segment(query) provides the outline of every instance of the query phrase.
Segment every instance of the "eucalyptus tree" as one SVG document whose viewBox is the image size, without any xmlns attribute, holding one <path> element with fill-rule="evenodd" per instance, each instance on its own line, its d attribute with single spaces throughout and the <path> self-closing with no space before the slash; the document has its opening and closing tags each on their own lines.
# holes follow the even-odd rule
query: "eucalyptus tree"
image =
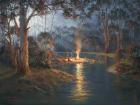
<svg viewBox="0 0 140 105">
<path fill-rule="evenodd" d="M 68 10 L 71 14 L 75 12 L 76 11 L 74 10 L 74 12 L 70 11 L 71 9 L 75 9 L 75 7 L 78 7 L 78 4 L 76 4 L 80 1 L 78 0 L 77 1 L 76 3 L 75 0 L 20 0 L 20 1 L 18 0 L 19 8 L 20 24 L 20 53 L 21 51 L 20 56 L 20 69 L 23 74 L 26 74 L 27 73 L 29 69 L 28 58 L 29 58 L 28 55 L 28 36 L 27 32 L 29 28 L 28 26 L 29 22 L 33 16 L 40 15 L 48 14 L 50 12 L 54 10 L 60 10 L 64 12 L 64 16 Z M 28 9 L 31 9 L 32 11 L 32 12 L 28 17 L 28 12 L 27 14 Z M 67 17 L 72 17 L 69 15 L 67 15 Z M 74 14 L 73 15 L 74 17 Z"/>
<path fill-rule="evenodd" d="M 27 31 L 28 23 L 31 18 L 33 14 L 33 12 L 32 12 L 27 19 L 26 15 L 27 17 L 27 11 L 30 7 L 31 9 L 31 4 L 29 7 L 29 5 L 31 2 L 31 0 L 27 1 L 23 0 L 1 0 L 0 2 L 1 8 L 4 4 L 5 8 L 4 6 L 3 10 L 5 14 L 2 14 L 0 15 L 4 17 L 4 19 L 9 20 L 8 28 L 7 29 L 9 30 L 9 25 L 11 20 L 13 20 L 15 24 L 16 28 L 16 34 L 19 36 L 20 40 L 19 42 L 20 46 L 20 52 L 18 56 L 19 59 L 20 60 L 15 62 L 19 64 L 18 66 L 19 72 L 23 73 L 25 74 L 28 69 L 28 42 L 27 44 L 28 40 Z M 9 31 L 7 33 L 9 37 L 10 42 L 11 44 L 11 36 L 9 32 Z M 21 24 L 18 24 L 16 17 L 19 16 L 20 18 L 19 23 Z M 10 49 L 12 49 L 12 45 L 10 44 L 11 45 Z M 11 55 L 13 51 L 14 50 L 11 50 Z M 13 56 L 12 54 L 11 56 Z"/>
<path fill-rule="evenodd" d="M 3 11 L 5 12 L 9 11 L 8 12 L 12 14 L 13 17 L 12 18 L 15 24 L 16 29 L 16 33 L 19 37 L 19 43 L 18 41 L 19 46 L 18 63 L 18 69 L 20 73 L 25 74 L 29 71 L 29 66 L 28 49 L 28 33 L 29 27 L 28 25 L 30 21 L 33 16 L 42 15 L 47 13 L 51 10 L 56 8 L 52 7 L 54 5 L 58 5 L 54 2 L 49 0 L 18 0 L 1 0 L 0 3 L 1 7 L 3 4 L 7 4 Z M 18 22 L 17 17 L 19 17 L 19 21 Z M 30 10 L 30 13 L 27 12 Z"/>
<path fill-rule="evenodd" d="M 117 51 L 120 51 L 118 50 L 123 49 L 123 40 L 125 27 L 127 27 L 126 24 L 126 20 L 125 20 L 127 17 L 127 13 L 121 8 L 113 8 L 110 13 L 110 17 L 111 23 L 110 27 L 112 31 L 112 34 L 113 32 L 116 36 Z"/>
<path fill-rule="evenodd" d="M 139 9 L 140 5 L 140 1 L 138 0 L 133 0 L 127 1 L 129 0 L 124 0 L 123 5 L 125 8 L 128 15 L 127 20 L 128 29 L 129 37 L 131 38 L 128 38 L 132 40 L 130 40 L 131 42 L 130 41 L 131 44 L 135 43 L 135 39 L 138 39 L 138 34 L 140 33 L 139 29 L 140 31 L 140 7 Z"/>
<path fill-rule="evenodd" d="M 6 2 L 0 1 L 0 28 L 1 30 L 0 31 L 1 37 L 4 41 L 6 37 L 5 37 L 7 33 L 7 30 L 9 26 L 8 22 L 9 24 L 7 13 L 8 13 L 7 8 L 8 4 L 7 6 Z"/>
<path fill-rule="evenodd" d="M 110 42 L 110 38 L 109 25 L 109 20 L 108 13 L 108 9 L 107 8 L 104 10 L 105 9 L 101 10 L 100 16 L 99 14 L 99 18 L 101 22 L 101 29 L 103 33 L 104 41 L 104 50 L 107 54 L 109 52 Z"/>
<path fill-rule="evenodd" d="M 11 28 L 10 23 L 13 17 L 13 13 L 14 9 L 12 5 L 10 5 L 10 1 L 6 0 L 1 0 L 0 3 L 0 18 L 1 22 L 0 27 L 1 25 L 0 29 L 1 27 L 1 36 L 3 36 L 3 43 L 5 47 L 6 45 L 5 46 L 6 42 L 8 44 L 7 46 L 10 53 L 9 52 L 10 60 L 13 66 L 14 65 L 15 67 L 15 61 L 14 63 L 15 59 L 14 54 L 13 56 L 14 51 L 12 43 L 12 35 L 14 32 L 14 27 L 12 27 Z M 7 59 L 6 57 L 5 59 Z"/>
<path fill-rule="evenodd" d="M 71 9 L 70 10 L 71 6 L 73 10 L 75 6 L 77 8 L 82 8 L 78 6 L 78 4 L 80 1 L 81 0 L 74 1 L 76 0 L 13 0 L 9 0 L 3 1 L 5 0 L 1 0 L 0 3 L 4 2 L 8 4 L 7 9 L 7 10 L 11 12 L 13 17 L 12 19 L 13 19 L 16 29 L 16 33 L 19 37 L 19 52 L 18 57 L 19 55 L 18 65 L 18 69 L 21 74 L 25 74 L 28 73 L 29 69 L 29 65 L 28 42 L 28 31 L 30 27 L 28 26 L 30 21 L 33 18 L 31 17 L 38 16 L 48 14 L 50 12 L 54 10 L 61 10 L 65 13 L 63 14 L 67 14 L 67 10 L 68 11 L 72 13 L 70 14 L 75 13 L 70 11 Z M 86 4 L 86 0 L 83 2 L 81 2 Z M 19 17 L 19 21 L 18 23 L 17 17 Z M 81 5 L 84 6 L 84 5 L 85 4 Z M 70 16 L 71 15 L 67 16 L 70 17 Z M 12 7 L 13 9 L 10 8 Z M 90 0 L 89 2 L 91 2 Z M 68 6 L 69 8 L 67 8 Z M 82 12 L 84 12 L 83 10 Z"/>
<path fill-rule="evenodd" d="M 123 47 L 125 43 L 130 44 L 135 43 L 134 41 L 135 37 L 136 33 L 135 35 L 136 29 L 138 29 L 140 27 L 139 10 L 140 10 L 139 8 L 140 4 L 139 0 L 130 0 L 132 1 L 124 0 L 117 0 L 119 1 L 115 1 L 115 4 L 113 8 L 112 8 L 110 13 L 111 27 L 116 35 L 117 43 L 117 50 L 122 49 L 123 49 Z M 127 39 L 125 40 L 126 36 L 127 37 L 131 40 L 130 41 Z M 125 47 L 127 47 L 126 45 Z"/>
<path fill-rule="evenodd" d="M 65 16 L 69 16 L 75 19 L 76 18 L 77 18 L 82 21 L 80 21 L 80 26 L 82 23 L 82 25 L 86 24 L 86 20 L 87 18 L 92 19 L 90 18 L 94 15 L 100 16 L 98 17 L 100 18 L 103 32 L 104 39 L 105 51 L 106 52 L 108 52 L 109 48 L 109 43 L 110 39 L 109 35 L 108 22 L 108 15 L 107 17 L 108 13 L 107 6 L 110 4 L 111 0 L 76 0 L 78 1 L 74 0 L 72 1 L 76 1 L 72 3 L 74 4 L 70 3 L 71 4 L 68 8 L 67 6 L 64 13 Z M 100 27 L 99 25 L 98 27 Z"/>
<path fill-rule="evenodd" d="M 4 4 L 4 2 L 8 4 L 6 11 L 10 12 L 16 28 L 16 34 L 18 35 L 19 41 L 19 49 L 20 47 L 19 54 L 18 69 L 20 73 L 25 74 L 29 71 L 28 43 L 28 30 L 30 29 L 29 24 L 29 23 L 32 18 L 32 17 L 37 16 L 44 15 L 50 13 L 50 12 L 55 10 L 59 10 L 63 11 L 64 16 L 74 19 L 79 19 L 83 21 L 81 22 L 85 21 L 86 18 L 90 18 L 93 14 L 99 12 L 99 14 L 101 13 L 103 21 L 100 22 L 102 22 L 104 38 L 105 48 L 106 52 L 108 52 L 110 43 L 110 31 L 109 27 L 110 23 L 111 20 L 115 21 L 116 19 L 124 20 L 124 18 L 122 19 L 122 16 L 118 15 L 112 17 L 116 17 L 114 20 L 109 17 L 109 15 L 110 11 L 114 13 L 115 15 L 118 14 L 118 10 L 115 12 L 113 12 L 117 10 L 112 10 L 112 4 L 115 2 L 111 0 L 1 0 L 0 3 L 1 6 L 3 1 Z M 134 13 L 135 13 L 132 8 L 132 11 L 134 12 L 131 12 L 131 8 L 125 7 L 128 9 L 124 10 L 132 14 L 129 15 L 129 18 Z M 118 42 L 122 42 L 120 40 L 120 37 L 122 33 L 122 29 L 120 28 L 118 28 L 120 33 L 119 35 Z M 134 0 L 132 0 L 137 2 L 135 3 L 134 3 L 136 7 L 140 4 L 138 0 Z M 127 0 L 126 4 L 123 0 L 119 0 L 124 2 L 123 3 L 122 5 L 126 6 Z M 135 14 L 139 13 L 139 9 L 138 8 L 134 8 L 137 10 L 137 13 Z M 119 11 L 119 12 L 121 15 L 124 14 Z M 19 17 L 19 23 L 17 18 L 17 17 Z M 119 49 L 121 45 L 118 45 L 118 47 Z M 138 18 L 140 16 L 137 16 L 137 20 Z M 129 4 L 133 3 L 129 1 L 130 2 Z M 129 20 L 131 18 L 127 19 Z M 122 21 L 118 22 L 121 23 L 121 22 Z M 120 4 L 115 4 L 118 5 Z"/>
</svg>

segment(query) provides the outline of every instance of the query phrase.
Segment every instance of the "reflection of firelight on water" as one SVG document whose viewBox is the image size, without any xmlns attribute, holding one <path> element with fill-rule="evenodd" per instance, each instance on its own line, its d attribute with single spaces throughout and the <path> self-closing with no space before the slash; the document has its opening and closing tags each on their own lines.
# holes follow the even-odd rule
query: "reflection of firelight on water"
<svg viewBox="0 0 140 105">
<path fill-rule="evenodd" d="M 79 95 L 83 92 L 83 88 L 84 78 L 82 71 L 83 67 L 83 64 L 76 64 L 76 71 L 77 69 L 76 73 L 76 77 L 77 81 L 76 88 Z"/>
<path fill-rule="evenodd" d="M 76 67 L 76 84 L 72 91 L 72 98 L 75 100 L 83 101 L 86 100 L 87 96 L 89 96 L 89 93 L 87 89 L 85 89 L 86 85 L 85 87 L 86 84 L 85 83 L 85 78 L 83 72 L 83 64 L 82 63 L 78 63 L 78 65 L 77 63 L 75 69 Z"/>
</svg>

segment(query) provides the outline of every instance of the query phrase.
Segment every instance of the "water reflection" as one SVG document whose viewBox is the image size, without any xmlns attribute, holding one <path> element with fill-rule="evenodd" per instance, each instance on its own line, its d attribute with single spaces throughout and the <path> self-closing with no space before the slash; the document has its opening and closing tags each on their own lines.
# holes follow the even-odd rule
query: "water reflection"
<svg viewBox="0 0 140 105">
<path fill-rule="evenodd" d="M 76 68 L 75 74 L 76 72 L 75 76 L 76 74 L 76 83 L 72 90 L 72 99 L 80 101 L 85 101 L 89 95 L 89 91 L 86 87 L 86 83 L 84 74 L 83 69 L 84 67 L 82 63 L 78 63 L 77 65 L 76 63 L 75 70 Z"/>
</svg>

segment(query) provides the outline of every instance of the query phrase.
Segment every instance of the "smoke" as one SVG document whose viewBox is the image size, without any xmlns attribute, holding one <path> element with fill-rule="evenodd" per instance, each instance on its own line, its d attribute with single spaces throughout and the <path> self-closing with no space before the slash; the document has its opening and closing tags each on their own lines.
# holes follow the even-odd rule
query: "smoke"
<svg viewBox="0 0 140 105">
<path fill-rule="evenodd" d="M 75 40 L 76 52 L 76 59 L 79 59 L 80 58 L 80 54 L 82 46 L 81 40 L 80 31 L 78 28 L 75 36 Z"/>
</svg>

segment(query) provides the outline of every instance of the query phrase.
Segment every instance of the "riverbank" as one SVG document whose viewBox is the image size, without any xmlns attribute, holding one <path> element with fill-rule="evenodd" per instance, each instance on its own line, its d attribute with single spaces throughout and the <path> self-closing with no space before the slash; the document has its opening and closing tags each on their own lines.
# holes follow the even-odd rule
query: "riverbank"
<svg viewBox="0 0 140 105">
<path fill-rule="evenodd" d="M 124 77 L 131 78 L 129 79 L 140 81 L 140 68 L 136 67 L 138 66 L 132 63 L 128 63 L 123 61 L 121 62 L 119 62 L 121 63 L 116 65 L 116 70 L 118 70 L 119 74 Z"/>
<path fill-rule="evenodd" d="M 31 68 L 31 72 L 27 75 L 22 77 L 17 74 L 16 74 L 15 70 L 8 67 L 6 67 L 2 66 L 0 69 L 0 77 L 1 75 L 0 82 L 0 90 L 1 90 L 0 94 L 4 94 L 8 93 L 15 94 L 24 93 L 22 94 L 29 93 L 47 94 L 52 94 L 52 93 L 55 89 L 56 88 L 63 84 L 68 83 L 75 79 L 73 75 L 70 74 L 63 71 L 58 70 L 54 69 L 36 68 Z"/>
<path fill-rule="evenodd" d="M 100 56 L 105 56 L 113 58 L 115 55 L 115 53 L 110 53 L 98 52 L 80 52 L 81 55 L 82 53 L 85 54 L 94 54 Z M 70 54 L 75 52 L 57 52 L 55 53 L 61 54 L 65 53 L 66 54 Z"/>
<path fill-rule="evenodd" d="M 137 68 L 136 66 L 129 63 L 123 62 L 119 62 L 121 63 L 117 63 L 113 65 L 108 68 L 108 72 L 115 75 L 119 75 L 120 77 L 120 78 L 133 80 L 136 81 L 140 81 L 140 68 Z"/>
</svg>

